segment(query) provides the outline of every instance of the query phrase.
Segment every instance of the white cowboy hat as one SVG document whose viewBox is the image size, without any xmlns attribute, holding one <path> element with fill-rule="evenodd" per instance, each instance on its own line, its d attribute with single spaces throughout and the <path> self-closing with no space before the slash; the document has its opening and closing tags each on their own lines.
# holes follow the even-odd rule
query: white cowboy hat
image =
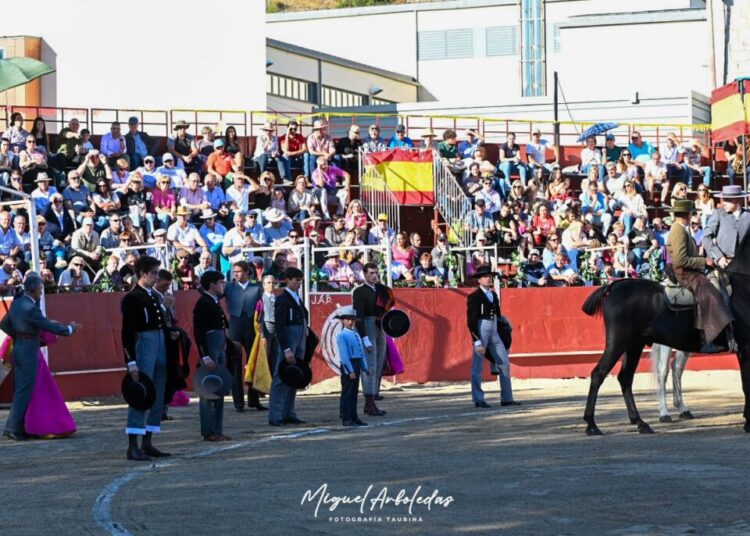
<svg viewBox="0 0 750 536">
<path fill-rule="evenodd" d="M 264 218 L 268 221 L 272 223 L 278 222 L 284 219 L 284 213 L 276 208 L 268 208 L 264 213 Z"/>
<path fill-rule="evenodd" d="M 200 218 L 204 220 L 205 220 L 217 217 L 216 216 L 212 209 L 208 208 L 210 209 L 204 209 L 201 213 L 201 214 Z"/>
</svg>

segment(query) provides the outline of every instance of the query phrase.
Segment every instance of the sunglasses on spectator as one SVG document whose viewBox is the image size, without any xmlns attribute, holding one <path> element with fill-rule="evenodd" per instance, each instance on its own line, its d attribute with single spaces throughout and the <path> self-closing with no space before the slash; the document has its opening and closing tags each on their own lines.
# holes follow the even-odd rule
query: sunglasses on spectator
<svg viewBox="0 0 750 536">
<path fill-rule="evenodd" d="M 62 202 L 62 200 L 58 199 L 56 199 L 52 202 L 55 204 L 61 204 Z"/>
<path fill-rule="evenodd" d="M 81 263 L 72 263 L 72 266 L 75 267 L 82 267 L 85 266 Z"/>
<path fill-rule="evenodd" d="M 311 237 L 309 238 L 317 238 L 319 235 L 316 233 L 308 235 Z"/>
<path fill-rule="evenodd" d="M 622 152 L 622 156 L 630 156 L 631 154 L 632 153 L 626 152 Z"/>
<path fill-rule="evenodd" d="M 298 238 L 298 235 L 296 234 L 289 234 L 289 238 Z"/>
<path fill-rule="evenodd" d="M 25 142 L 28 144 L 35 144 L 35 140 L 31 139 L 30 139 Z"/>
<path fill-rule="evenodd" d="M 555 237 L 552 237 L 548 238 L 549 243 L 550 242 L 554 242 L 559 241 L 559 239 Z"/>
</svg>

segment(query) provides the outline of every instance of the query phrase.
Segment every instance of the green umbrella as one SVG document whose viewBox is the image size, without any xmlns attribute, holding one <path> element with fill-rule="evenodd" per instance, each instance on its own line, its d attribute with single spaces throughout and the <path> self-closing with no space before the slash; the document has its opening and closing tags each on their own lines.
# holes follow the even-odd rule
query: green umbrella
<svg viewBox="0 0 750 536">
<path fill-rule="evenodd" d="M 54 72 L 54 68 L 40 61 L 31 58 L 23 57 L 16 58 L 0 59 L 0 92 L 25 84 L 44 75 Z"/>
</svg>

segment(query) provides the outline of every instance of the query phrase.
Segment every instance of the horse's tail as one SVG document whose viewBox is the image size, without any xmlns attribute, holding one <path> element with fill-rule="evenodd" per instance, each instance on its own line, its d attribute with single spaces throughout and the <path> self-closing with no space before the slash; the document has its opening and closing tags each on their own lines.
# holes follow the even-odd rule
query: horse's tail
<svg viewBox="0 0 750 536">
<path fill-rule="evenodd" d="M 610 290 L 610 285 L 609 284 L 600 287 L 588 297 L 582 306 L 582 310 L 586 315 L 594 317 L 600 314 L 606 298 Z"/>
</svg>

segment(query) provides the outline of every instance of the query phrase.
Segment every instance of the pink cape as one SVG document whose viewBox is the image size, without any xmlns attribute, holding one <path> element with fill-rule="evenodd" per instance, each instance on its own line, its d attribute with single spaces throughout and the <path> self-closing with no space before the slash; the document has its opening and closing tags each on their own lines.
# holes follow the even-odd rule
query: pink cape
<svg viewBox="0 0 750 536">
<path fill-rule="evenodd" d="M 403 373 L 405 369 L 401 356 L 395 341 L 393 338 L 386 336 L 386 345 L 387 349 L 386 360 L 386 370 L 384 370 L 384 375 L 397 375 Z"/>
</svg>

